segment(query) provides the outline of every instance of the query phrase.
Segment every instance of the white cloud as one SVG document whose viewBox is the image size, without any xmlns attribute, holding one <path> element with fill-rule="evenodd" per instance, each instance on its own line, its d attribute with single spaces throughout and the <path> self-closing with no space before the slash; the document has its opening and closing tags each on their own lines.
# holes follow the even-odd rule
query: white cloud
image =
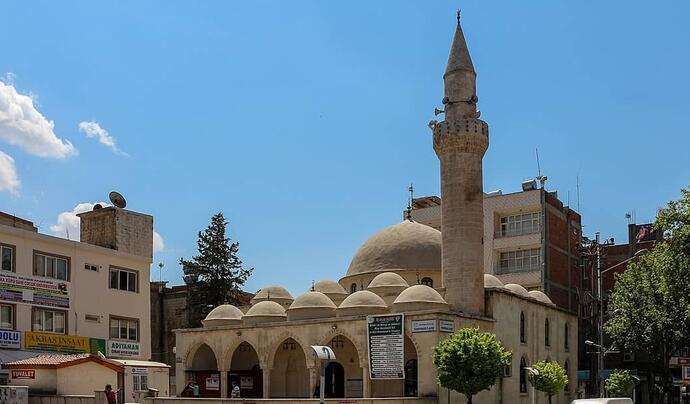
<svg viewBox="0 0 690 404">
<path fill-rule="evenodd" d="M 30 96 L 18 93 L 13 85 L 0 81 L 0 139 L 10 144 L 19 146 L 28 153 L 41 157 L 58 158 L 64 158 L 79 153 L 69 141 L 58 138 L 54 131 L 54 122 L 48 120 L 35 108 L 33 100 Z M 14 75 L 6 77 L 13 80 Z"/>
<path fill-rule="evenodd" d="M 159 233 L 154 230 L 153 233 L 153 250 L 154 254 L 163 251 L 165 247 L 164 241 L 162 237 Z"/>
<path fill-rule="evenodd" d="M 0 191 L 8 191 L 11 193 L 16 194 L 19 187 L 20 187 L 21 183 L 18 177 L 15 164 L 13 158 L 1 151 L 0 152 Z"/>
<path fill-rule="evenodd" d="M 68 238 L 71 240 L 78 241 L 80 240 L 80 219 L 77 214 L 93 210 L 93 208 L 96 203 L 100 204 L 104 207 L 110 206 L 110 204 L 101 201 L 92 203 L 88 202 L 78 204 L 70 211 L 63 212 L 58 215 L 56 224 L 50 226 L 50 230 L 57 236 Z M 163 251 L 166 246 L 162 237 L 155 229 L 153 232 L 153 252 L 156 253 Z"/>
<path fill-rule="evenodd" d="M 92 138 L 97 138 L 100 143 L 110 148 L 115 154 L 127 155 L 123 152 L 115 145 L 115 140 L 108 132 L 108 131 L 101 127 L 99 123 L 95 121 L 83 121 L 79 123 L 79 131 L 86 134 L 87 137 Z"/>
</svg>

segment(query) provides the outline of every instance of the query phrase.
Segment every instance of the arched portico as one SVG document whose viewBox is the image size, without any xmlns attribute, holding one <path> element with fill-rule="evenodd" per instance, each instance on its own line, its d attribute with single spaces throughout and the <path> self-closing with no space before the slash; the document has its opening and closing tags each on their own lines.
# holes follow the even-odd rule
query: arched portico
<svg viewBox="0 0 690 404">
<path fill-rule="evenodd" d="M 290 337 L 283 340 L 277 347 L 272 357 L 272 365 L 270 375 L 270 398 L 308 398 L 311 396 L 310 387 L 310 373 L 308 368 L 304 348 L 294 339 Z"/>
<path fill-rule="evenodd" d="M 242 398 L 259 398 L 263 397 L 263 375 L 257 351 L 249 342 L 241 341 L 231 354 L 227 376 L 227 385 L 230 386 L 228 392 L 230 392 L 234 381 L 240 388 Z"/>
<path fill-rule="evenodd" d="M 357 348 L 351 339 L 342 334 L 335 334 L 327 344 L 333 349 L 337 360 L 326 369 L 326 382 L 325 389 L 327 398 L 352 398 L 363 397 L 364 380 L 363 371 L 360 362 L 360 356 Z"/>
<path fill-rule="evenodd" d="M 188 382 L 194 382 L 199 386 L 199 390 L 201 397 L 207 397 L 212 398 L 221 396 L 221 386 L 220 373 L 218 370 L 218 362 L 215 354 L 213 350 L 209 345 L 202 343 L 189 353 L 187 360 L 187 373 L 186 378 Z"/>
</svg>

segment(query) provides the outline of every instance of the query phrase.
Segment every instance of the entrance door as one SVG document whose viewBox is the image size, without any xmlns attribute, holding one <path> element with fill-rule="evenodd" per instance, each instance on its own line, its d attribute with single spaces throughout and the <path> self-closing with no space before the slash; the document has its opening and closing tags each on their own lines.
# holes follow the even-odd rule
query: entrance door
<svg viewBox="0 0 690 404">
<path fill-rule="evenodd" d="M 406 362 L 405 367 L 405 397 L 417 397 L 417 392 L 418 368 L 416 359 L 411 359 Z"/>
<path fill-rule="evenodd" d="M 330 362 L 325 369 L 325 397 L 330 398 L 344 398 L 344 369 L 342 365 L 336 362 Z"/>
</svg>

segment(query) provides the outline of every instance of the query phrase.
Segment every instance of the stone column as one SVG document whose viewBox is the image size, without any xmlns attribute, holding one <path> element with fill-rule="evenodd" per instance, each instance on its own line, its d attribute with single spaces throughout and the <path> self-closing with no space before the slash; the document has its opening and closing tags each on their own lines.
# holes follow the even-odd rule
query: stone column
<svg viewBox="0 0 690 404">
<path fill-rule="evenodd" d="M 229 386 L 228 375 L 228 371 L 224 370 L 220 372 L 220 388 L 221 398 L 228 398 L 229 396 Z"/>
<path fill-rule="evenodd" d="M 317 367 L 313 366 L 308 368 L 309 373 L 310 377 L 309 384 L 309 388 L 308 397 L 311 398 L 315 395 L 314 394 L 317 384 L 318 386 L 320 382 L 320 367 L 316 366 Z"/>
<path fill-rule="evenodd" d="M 270 375 L 271 369 L 267 368 L 263 369 L 262 368 L 263 388 L 263 398 L 265 399 L 270 398 Z"/>
<path fill-rule="evenodd" d="M 370 387 L 369 368 L 365 366 L 363 367 L 362 368 L 362 379 L 363 383 L 362 388 L 363 394 L 363 398 L 367 398 L 371 397 Z"/>
</svg>

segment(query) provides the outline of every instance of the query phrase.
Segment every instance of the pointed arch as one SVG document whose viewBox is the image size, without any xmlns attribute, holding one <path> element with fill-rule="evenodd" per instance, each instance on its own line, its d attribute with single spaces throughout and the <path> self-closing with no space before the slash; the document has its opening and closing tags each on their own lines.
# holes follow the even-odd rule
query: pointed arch
<svg viewBox="0 0 690 404">
<path fill-rule="evenodd" d="M 270 373 L 270 398 L 306 398 L 310 397 L 310 373 L 304 347 L 296 340 L 292 337 L 288 337 L 279 342 L 272 355 L 272 369 Z"/>
<path fill-rule="evenodd" d="M 348 339 L 354 346 L 356 350 L 357 355 L 359 359 L 359 366 L 362 367 L 369 365 L 368 364 L 366 352 L 366 348 L 355 342 L 360 340 L 350 333 L 336 328 L 337 329 L 332 329 L 327 332 L 318 340 L 320 345 L 328 345 L 332 339 L 338 336 L 342 336 Z"/>
<path fill-rule="evenodd" d="M 292 332 L 287 331 L 278 335 L 272 342 L 267 351 L 262 352 L 265 358 L 264 362 L 266 366 L 266 369 L 272 369 L 275 362 L 275 356 L 284 340 L 289 338 L 293 339 L 301 347 L 306 359 L 307 367 L 310 368 L 316 366 L 315 361 L 315 353 L 310 349 L 311 344 L 309 344 Z"/>
</svg>

